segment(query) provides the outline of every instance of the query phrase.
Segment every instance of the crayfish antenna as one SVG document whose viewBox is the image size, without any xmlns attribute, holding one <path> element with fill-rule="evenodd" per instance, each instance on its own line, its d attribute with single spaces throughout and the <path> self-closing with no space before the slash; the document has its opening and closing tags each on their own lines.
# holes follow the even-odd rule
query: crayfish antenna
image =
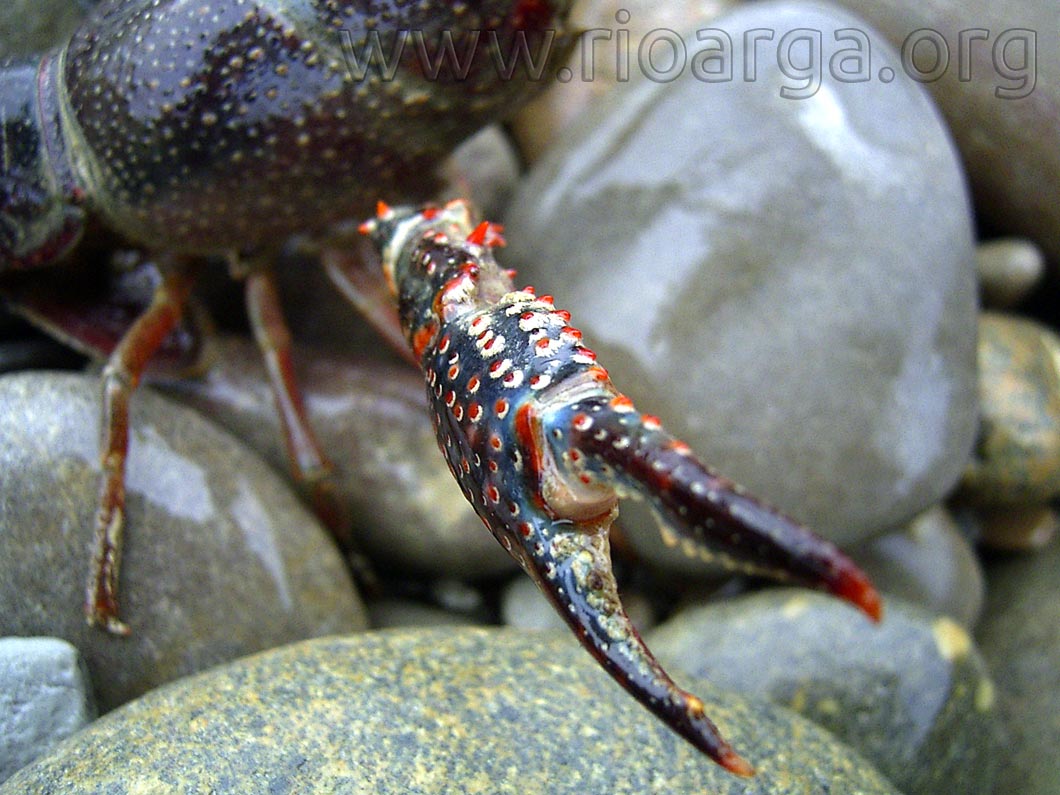
<svg viewBox="0 0 1060 795">
<path fill-rule="evenodd" d="M 556 460 L 566 460 L 572 476 L 586 482 L 614 483 L 644 497 L 659 517 L 664 541 L 671 546 L 680 545 L 686 554 L 736 570 L 827 591 L 853 604 L 875 622 L 880 620 L 882 612 L 880 597 L 866 575 L 837 548 L 792 519 L 758 501 L 699 461 L 687 445 L 664 432 L 657 418 L 637 412 L 627 397 L 604 395 L 585 398 L 553 410 L 549 426 L 564 429 L 561 439 L 552 439 Z"/>
<path fill-rule="evenodd" d="M 622 607 L 612 571 L 607 533 L 616 513 L 609 512 L 596 521 L 574 522 L 539 517 L 537 521 L 524 523 L 524 527 L 534 525 L 536 531 L 524 541 L 520 558 L 528 572 L 573 630 L 581 643 L 614 679 L 668 726 L 729 771 L 745 777 L 754 775 L 754 768 L 726 742 L 713 722 L 707 717 L 701 700 L 677 686 L 647 648 Z"/>
</svg>

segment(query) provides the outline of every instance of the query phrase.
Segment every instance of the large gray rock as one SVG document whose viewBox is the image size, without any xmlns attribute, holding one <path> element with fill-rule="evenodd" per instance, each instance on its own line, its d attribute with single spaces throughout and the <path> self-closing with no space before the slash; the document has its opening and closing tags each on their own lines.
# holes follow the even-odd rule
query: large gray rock
<svg viewBox="0 0 1060 795">
<path fill-rule="evenodd" d="M 542 291 L 556 294 L 614 379 L 646 411 L 657 414 L 720 470 L 840 543 L 852 542 L 906 522 L 950 490 L 969 454 L 975 431 L 975 276 L 970 210 L 956 153 L 925 90 L 903 75 L 898 56 L 871 33 L 873 70 L 891 69 L 894 82 L 843 83 L 827 77 L 811 98 L 790 98 L 797 84 L 777 69 L 777 39 L 757 42 L 756 79 L 742 78 L 744 31 L 814 29 L 834 48 L 837 28 L 865 28 L 859 19 L 824 6 L 796 3 L 756 3 L 713 21 L 732 36 L 736 69 L 732 82 L 707 84 L 686 74 L 670 83 L 636 82 L 607 94 L 535 168 L 517 195 L 506 219 L 506 261 Z M 692 38 L 686 47 L 690 56 L 708 46 Z"/>
<path fill-rule="evenodd" d="M 991 228 L 1007 234 L 1020 234 L 1035 240 L 1049 255 L 1055 272 L 1060 266 L 1060 204 L 1056 200 L 1056 187 L 1060 179 L 1060 53 L 1058 6 L 1049 0 L 931 0 L 837 0 L 878 26 L 895 46 L 919 44 L 914 66 L 938 103 L 958 143 L 974 192 L 977 211 Z M 938 45 L 948 60 L 938 65 L 933 55 Z M 926 39 L 941 37 L 945 45 L 933 44 Z M 939 74 L 930 73 L 939 65 Z"/>
<path fill-rule="evenodd" d="M 886 596 L 884 621 L 877 627 L 836 599 L 813 592 L 777 589 L 684 611 L 648 635 L 648 642 L 665 663 L 696 676 L 709 677 L 720 686 L 792 708 L 828 729 L 872 760 L 906 795 L 936 795 L 941 792 L 992 795 L 1001 752 L 992 681 L 967 632 L 949 618 L 934 615 Z"/>
<path fill-rule="evenodd" d="M 996 682 L 998 711 L 1009 734 L 1009 751 L 1003 759 L 1000 778 L 1004 783 L 1004 792 L 1022 795 L 1053 795 L 1060 790 L 1060 659 L 1060 542 L 1055 540 L 1039 554 L 997 555 L 986 566 L 988 590 L 984 614 L 977 633 L 980 646 Z"/>
<path fill-rule="evenodd" d="M 82 605 L 98 491 L 99 379 L 88 376 L 33 373 L 0 377 L 0 592 L 0 635 L 49 635 L 63 638 L 78 648 L 86 659 L 100 708 L 104 711 L 171 679 L 250 653 L 301 638 L 363 629 L 367 618 L 339 554 L 316 522 L 282 480 L 237 441 L 191 411 L 142 388 L 132 400 L 122 587 L 122 613 L 132 628 L 132 637 L 118 638 L 86 625 Z"/>
<path fill-rule="evenodd" d="M 53 638 L 0 638 L 0 783 L 94 719 L 96 712 L 84 664 L 77 650 L 67 642 Z"/>
<path fill-rule="evenodd" d="M 335 793 L 478 793 L 532 795 L 636 794 L 793 795 L 835 794 L 898 795 L 866 761 L 822 730 L 781 708 L 745 700 L 704 684 L 694 685 L 729 737 L 757 765 L 758 775 L 747 781 L 726 772 L 665 727 L 625 694 L 567 635 L 447 627 L 431 630 L 374 632 L 347 639 L 320 639 L 261 654 L 162 688 L 108 715 L 0 788 L 3 795 L 163 791 L 230 793 L 263 792 Z"/>
<path fill-rule="evenodd" d="M 488 576 L 517 569 L 515 562 L 484 528 L 447 469 L 428 416 L 423 375 L 411 367 L 303 349 L 296 351 L 296 370 L 310 419 L 324 449 L 336 466 L 335 489 L 351 511 L 357 543 L 381 568 L 469 578 Z M 289 471 L 278 417 L 261 356 L 250 341 L 234 337 L 218 339 L 216 363 L 203 378 L 169 383 L 164 390 L 219 423 L 264 456 L 280 473 Z"/>
</svg>

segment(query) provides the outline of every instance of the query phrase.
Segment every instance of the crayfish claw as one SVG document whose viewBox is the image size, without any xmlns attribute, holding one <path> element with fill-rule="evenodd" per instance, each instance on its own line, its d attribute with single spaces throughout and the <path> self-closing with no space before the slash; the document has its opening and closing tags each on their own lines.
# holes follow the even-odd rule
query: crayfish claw
<svg viewBox="0 0 1060 795">
<path fill-rule="evenodd" d="M 583 399 L 551 410 L 551 423 L 566 430 L 560 438 L 552 437 L 554 460 L 566 462 L 569 472 L 566 479 L 585 483 L 608 482 L 642 495 L 657 515 L 665 542 L 673 545 L 680 544 L 686 553 L 735 571 L 824 590 L 851 603 L 874 621 L 881 619 L 881 599 L 866 575 L 834 545 L 820 538 L 802 525 L 747 494 L 745 490 L 702 463 L 684 443 L 669 435 L 655 416 L 639 414 L 625 396 L 602 395 Z"/>
</svg>

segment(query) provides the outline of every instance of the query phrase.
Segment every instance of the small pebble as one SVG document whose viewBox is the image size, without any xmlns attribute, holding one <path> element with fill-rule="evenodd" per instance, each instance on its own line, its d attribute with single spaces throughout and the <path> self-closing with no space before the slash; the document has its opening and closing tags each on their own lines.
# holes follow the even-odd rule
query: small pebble
<svg viewBox="0 0 1060 795">
<path fill-rule="evenodd" d="M 974 627 L 980 613 L 984 596 L 984 585 L 982 568 L 974 549 L 954 519 L 944 507 L 935 507 L 918 517 L 903 530 L 879 537 L 848 551 L 855 560 L 870 577 L 876 587 L 889 596 L 897 596 L 937 614 L 950 616 L 967 629 Z"/>
<path fill-rule="evenodd" d="M 901 56 L 872 32 L 872 63 L 899 76 L 891 83 L 827 81 L 813 96 L 791 99 L 792 81 L 778 64 L 779 39 L 757 41 L 757 79 L 707 83 L 687 72 L 666 83 L 641 78 L 618 86 L 586 111 L 531 170 L 504 217 L 508 246 L 497 255 L 526 282 L 557 296 L 617 386 L 722 473 L 841 545 L 862 541 L 906 523 L 950 493 L 972 449 L 976 428 L 975 340 L 977 311 L 972 218 L 961 163 L 925 87 L 903 76 Z M 860 30 L 864 22 L 832 6 L 785 2 L 743 4 L 710 24 L 730 34 L 739 65 L 749 30 L 813 29 L 833 43 L 842 30 Z M 649 563 L 670 569 L 668 552 L 651 523 L 628 522 L 629 540 Z M 704 46 L 689 38 L 689 53 Z"/>
<path fill-rule="evenodd" d="M 41 637 L 0 637 L 0 783 L 94 719 L 96 714 L 91 688 L 84 662 L 76 648 L 61 639 Z"/>
<path fill-rule="evenodd" d="M 366 626 L 366 613 L 337 549 L 321 527 L 281 478 L 234 438 L 194 412 L 143 387 L 131 399 L 121 591 L 122 618 L 131 626 L 131 636 L 117 637 L 85 624 L 83 605 L 99 491 L 100 379 L 84 375 L 34 372 L 0 375 L 0 606 L 0 635 L 60 637 L 76 646 L 86 661 L 99 707 L 103 712 L 172 679 L 263 649 L 317 635 L 356 631 Z"/>
<path fill-rule="evenodd" d="M 442 166 L 442 172 L 447 184 L 437 201 L 460 198 L 469 199 L 478 210 L 482 218 L 499 218 L 514 189 L 520 173 L 520 161 L 514 146 L 502 128 L 495 125 L 484 129 L 470 138 L 458 147 Z"/>
<path fill-rule="evenodd" d="M 1017 305 L 1040 283 L 1045 267 L 1044 256 L 1040 248 L 1028 240 L 1017 238 L 1007 238 L 980 243 L 976 250 L 976 261 L 981 293 L 985 304 L 992 309 L 1008 309 Z"/>
</svg>

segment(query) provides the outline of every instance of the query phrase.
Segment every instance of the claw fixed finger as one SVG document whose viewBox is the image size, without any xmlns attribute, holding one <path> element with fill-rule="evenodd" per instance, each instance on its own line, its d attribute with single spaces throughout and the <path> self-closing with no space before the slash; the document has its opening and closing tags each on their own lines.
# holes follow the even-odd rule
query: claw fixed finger
<svg viewBox="0 0 1060 795">
<path fill-rule="evenodd" d="M 665 723 L 723 767 L 740 776 L 753 775 L 753 768 L 724 739 L 717 728 L 707 716 L 701 700 L 677 686 L 643 642 L 622 606 L 611 567 L 607 535 L 614 514 L 609 514 L 598 521 L 558 525 L 541 516 L 532 535 L 523 535 L 524 566 L 587 650 L 615 680 Z"/>
</svg>

